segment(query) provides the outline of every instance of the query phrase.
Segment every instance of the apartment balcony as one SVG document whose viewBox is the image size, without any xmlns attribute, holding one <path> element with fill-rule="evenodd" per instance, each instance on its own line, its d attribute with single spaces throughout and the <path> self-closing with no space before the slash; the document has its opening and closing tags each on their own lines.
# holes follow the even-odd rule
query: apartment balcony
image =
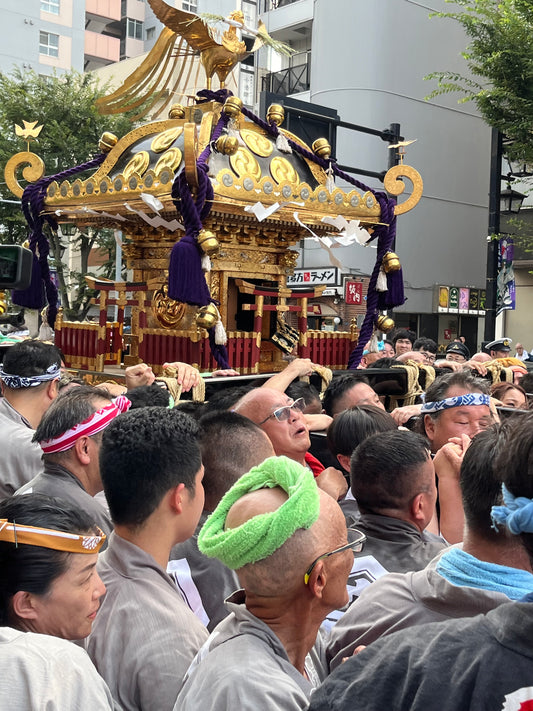
<svg viewBox="0 0 533 711">
<path fill-rule="evenodd" d="M 85 29 L 97 33 L 101 33 L 112 34 L 117 36 L 120 34 L 121 4 L 120 0 L 86 0 Z"/>
<path fill-rule="evenodd" d="M 276 38 L 285 41 L 296 40 L 298 36 L 298 28 L 312 23 L 314 12 L 313 0 L 263 0 L 261 4 L 261 16 L 270 34 L 275 34 Z M 281 36 L 277 35 L 281 32 Z"/>
<path fill-rule="evenodd" d="M 302 64 L 290 67 L 283 70 L 266 74 L 262 79 L 262 90 L 285 96 L 301 93 L 310 90 L 310 64 L 307 62 Z"/>
<path fill-rule="evenodd" d="M 120 38 L 113 37 L 86 30 L 85 32 L 84 61 L 84 71 L 90 71 L 114 62 L 118 62 L 120 57 Z"/>
</svg>

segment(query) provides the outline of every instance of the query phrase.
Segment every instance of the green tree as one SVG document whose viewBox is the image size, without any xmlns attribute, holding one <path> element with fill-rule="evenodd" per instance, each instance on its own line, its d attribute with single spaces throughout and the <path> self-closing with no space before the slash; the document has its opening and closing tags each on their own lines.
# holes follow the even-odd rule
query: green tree
<svg viewBox="0 0 533 711">
<path fill-rule="evenodd" d="M 425 79 L 437 79 L 437 88 L 426 98 L 431 98 L 444 93 L 459 92 L 464 95 L 460 101 L 474 101 L 482 116 L 489 125 L 500 130 L 513 143 L 509 150 L 511 156 L 533 164 L 533 2 L 529 0 L 445 0 L 458 8 L 453 12 L 435 13 L 439 17 L 454 19 L 462 25 L 470 41 L 462 55 L 466 61 L 469 72 L 468 76 L 444 71 L 433 72 Z"/>
<path fill-rule="evenodd" d="M 46 175 L 52 175 L 85 162 L 100 152 L 98 146 L 99 138 L 104 131 L 109 131 L 121 137 L 131 130 L 132 124 L 127 115 L 101 116 L 95 106 L 95 100 L 106 93 L 106 87 L 100 86 L 93 75 L 71 71 L 57 76 L 43 77 L 32 71 L 16 69 L 11 76 L 0 74 L 0 166 L 3 173 L 7 160 L 15 154 L 26 149 L 26 141 L 15 135 L 15 124 L 22 126 L 23 121 L 36 121 L 43 127 L 36 141 L 31 143 L 30 150 L 44 159 Z M 84 319 L 93 293 L 87 287 L 83 277 L 88 273 L 88 259 L 91 248 L 98 247 L 108 255 L 108 264 L 114 258 L 115 242 L 112 229 L 76 231 L 70 246 L 81 251 L 81 268 L 79 272 L 70 271 L 61 259 L 66 240 L 60 233 L 46 227 L 53 267 L 57 269 L 60 291 L 65 317 L 71 319 Z M 19 204 L 12 203 L 17 199 L 2 182 L 0 188 L 0 241 L 7 243 L 21 243 L 27 238 L 28 229 Z M 80 179 L 88 177 L 80 173 Z M 21 185 L 26 184 L 19 178 Z"/>
</svg>

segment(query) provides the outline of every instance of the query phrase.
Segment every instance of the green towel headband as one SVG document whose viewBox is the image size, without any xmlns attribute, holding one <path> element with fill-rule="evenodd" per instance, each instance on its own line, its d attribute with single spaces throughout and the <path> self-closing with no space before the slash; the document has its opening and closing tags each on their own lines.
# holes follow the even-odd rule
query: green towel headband
<svg viewBox="0 0 533 711">
<path fill-rule="evenodd" d="M 268 557 L 279 548 L 299 529 L 307 529 L 317 520 L 319 513 L 319 497 L 318 488 L 311 471 L 289 458 L 283 456 L 269 458 L 242 476 L 223 497 L 200 531 L 198 538 L 198 547 L 206 556 L 217 558 L 228 567 L 235 570 Z M 235 529 L 224 529 L 228 511 L 237 500 L 247 493 L 261 489 L 279 487 L 288 494 L 288 499 L 275 511 L 257 515 Z"/>
</svg>

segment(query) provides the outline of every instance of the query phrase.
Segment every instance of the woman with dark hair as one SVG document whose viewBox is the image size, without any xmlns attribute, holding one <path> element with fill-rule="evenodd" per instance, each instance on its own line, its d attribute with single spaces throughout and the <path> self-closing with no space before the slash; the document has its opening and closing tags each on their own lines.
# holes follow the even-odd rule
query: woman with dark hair
<svg viewBox="0 0 533 711">
<path fill-rule="evenodd" d="M 85 651 L 69 641 L 86 637 L 89 633 L 105 588 L 96 571 L 97 554 L 106 538 L 87 514 L 70 503 L 37 494 L 27 494 L 6 499 L 0 502 L 0 663 L 0 708 L 58 711 L 73 709 L 80 711 L 107 710 L 116 708 L 109 689 L 97 672 Z"/>
<path fill-rule="evenodd" d="M 0 625 L 7 625 L 20 630 L 42 633 L 70 640 L 82 639 L 89 634 L 105 588 L 96 571 L 97 553 L 106 538 L 86 513 L 69 503 L 38 494 L 26 494 L 5 499 L 0 504 Z"/>
<path fill-rule="evenodd" d="M 327 443 L 332 455 L 338 462 L 344 474 L 349 480 L 350 474 L 350 463 L 351 455 L 358 445 L 373 434 L 399 429 L 391 415 L 381 408 L 371 404 L 362 404 L 343 411 L 333 420 L 327 431 Z M 349 488 L 346 497 L 339 503 L 345 516 L 348 526 L 353 526 L 360 518 L 359 508 Z"/>
</svg>

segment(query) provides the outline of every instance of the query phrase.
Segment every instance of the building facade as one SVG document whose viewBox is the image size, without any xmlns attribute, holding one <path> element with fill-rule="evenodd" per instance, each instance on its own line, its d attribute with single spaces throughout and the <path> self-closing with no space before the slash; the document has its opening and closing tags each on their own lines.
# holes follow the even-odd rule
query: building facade
<svg viewBox="0 0 533 711">
<path fill-rule="evenodd" d="M 424 99 L 434 86 L 423 77 L 434 70 L 466 71 L 460 54 L 468 44 L 461 27 L 449 20 L 430 18 L 430 13 L 448 9 L 443 0 L 424 2 L 409 0 L 358 0 L 336 0 L 333 5 L 330 0 L 261 0 L 260 13 L 271 36 L 291 43 L 298 52 L 290 59 L 274 57 L 262 79 L 264 88 L 337 110 L 341 120 L 382 130 L 393 121 L 400 124 L 403 137 L 418 140 L 407 148 L 406 162 L 414 166 L 424 178 L 424 196 L 416 209 L 399 219 L 396 246 L 403 268 L 407 302 L 393 314 L 397 325 L 409 326 L 420 335 L 430 336 L 443 345 L 458 334 L 465 335 L 470 348 L 476 350 L 483 336 L 483 317 L 477 314 L 439 313 L 434 296 L 440 285 L 484 290 L 485 282 L 490 154 L 490 131 L 471 104 L 457 104 L 457 96 L 443 96 L 429 102 Z M 337 157 L 345 164 L 379 172 L 387 168 L 388 146 L 379 139 L 339 128 L 337 132 Z M 374 263 L 373 250 L 357 246 L 335 250 L 348 277 L 369 275 Z M 326 254 L 317 243 L 306 239 L 299 266 L 311 268 L 327 264 Z M 354 176 L 374 188 L 381 188 L 378 180 Z"/>
</svg>

